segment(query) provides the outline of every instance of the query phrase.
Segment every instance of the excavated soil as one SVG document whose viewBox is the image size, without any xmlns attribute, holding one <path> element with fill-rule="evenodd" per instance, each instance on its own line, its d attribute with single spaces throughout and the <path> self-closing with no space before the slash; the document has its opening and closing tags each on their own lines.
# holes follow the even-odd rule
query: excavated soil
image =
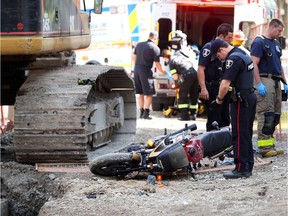
<svg viewBox="0 0 288 216">
<path fill-rule="evenodd" d="M 286 216 L 288 212 L 287 197 L 287 131 L 282 131 L 281 136 L 278 137 L 277 146 L 285 150 L 285 154 L 270 158 L 262 159 L 266 161 L 273 161 L 268 165 L 254 167 L 253 176 L 247 179 L 241 179 L 227 180 L 222 177 L 223 171 L 214 171 L 197 174 L 195 178 L 182 174 L 171 176 L 163 176 L 162 182 L 155 182 L 155 184 L 147 184 L 148 173 L 131 174 L 124 179 L 97 176 L 90 173 L 55 173 L 37 172 L 34 166 L 21 164 L 11 161 L 1 162 L 1 200 L 9 204 L 9 215 L 70 216 L 106 215 L 145 216 L 149 214 L 158 215 L 185 215 L 189 214 L 198 215 L 236 215 Z M 156 126 L 159 122 L 157 118 L 153 120 L 139 120 L 137 128 L 137 140 L 144 143 L 148 138 L 162 134 L 164 127 Z M 175 119 L 162 119 L 161 125 L 174 129 L 180 127 L 179 122 Z M 5 143 L 13 143 L 13 138 L 10 133 Z M 197 124 L 202 125 L 201 119 Z M 255 136 L 252 142 L 256 143 Z M 157 114 L 152 112 L 152 117 Z M 4 143 L 2 138 L 1 143 Z"/>
</svg>

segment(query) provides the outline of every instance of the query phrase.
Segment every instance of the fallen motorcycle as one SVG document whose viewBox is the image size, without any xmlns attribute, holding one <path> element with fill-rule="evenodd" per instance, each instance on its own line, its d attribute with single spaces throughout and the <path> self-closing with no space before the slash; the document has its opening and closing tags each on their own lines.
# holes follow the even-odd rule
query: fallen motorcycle
<svg viewBox="0 0 288 216">
<path fill-rule="evenodd" d="M 197 129 L 196 124 L 186 125 L 181 129 L 169 134 L 164 133 L 164 135 L 148 140 L 147 145 L 133 145 L 128 148 L 128 152 L 111 153 L 103 155 L 97 158 L 89 164 L 90 171 L 94 174 L 105 176 L 114 176 L 123 177 L 128 174 L 137 171 L 148 171 L 152 174 L 167 173 L 173 173 L 184 168 L 192 174 L 197 164 L 202 159 L 206 157 L 213 159 L 218 157 L 222 158 L 225 153 L 232 151 L 232 138 L 230 128 L 219 128 L 217 123 L 213 122 L 215 130 L 198 134 L 193 133 L 191 132 Z"/>
</svg>

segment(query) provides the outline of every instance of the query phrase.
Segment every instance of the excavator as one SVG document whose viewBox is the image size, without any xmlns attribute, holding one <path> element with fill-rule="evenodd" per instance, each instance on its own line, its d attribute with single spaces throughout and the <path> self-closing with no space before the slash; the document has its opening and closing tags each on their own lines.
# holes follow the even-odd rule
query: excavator
<svg viewBox="0 0 288 216">
<path fill-rule="evenodd" d="M 22 163 L 56 163 L 85 162 L 89 161 L 90 152 L 102 146 L 116 142 L 132 142 L 136 131 L 136 110 L 135 87 L 132 79 L 122 67 L 102 65 L 76 65 L 74 50 L 86 48 L 90 45 L 91 37 L 89 26 L 92 11 L 97 14 L 102 14 L 103 0 L 94 0 L 94 9 L 87 11 L 85 2 L 93 0 L 83 0 L 84 11 L 80 9 L 80 0 L 19 0 L 15 1 L 7 0 L 1 0 L 1 105 L 14 105 L 14 136 L 16 161 Z"/>
</svg>

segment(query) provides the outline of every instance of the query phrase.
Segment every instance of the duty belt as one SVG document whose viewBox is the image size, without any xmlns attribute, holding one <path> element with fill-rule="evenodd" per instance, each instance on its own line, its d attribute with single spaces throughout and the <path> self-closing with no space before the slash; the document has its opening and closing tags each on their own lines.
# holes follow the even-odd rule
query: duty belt
<svg viewBox="0 0 288 216">
<path fill-rule="evenodd" d="M 269 78 L 270 78 L 276 81 L 280 81 L 281 79 L 281 77 L 278 77 L 274 75 L 270 74 L 260 74 L 260 77 Z"/>
<path fill-rule="evenodd" d="M 255 88 L 251 88 L 242 90 L 239 91 L 241 96 L 244 97 L 248 95 L 249 94 L 253 93 L 255 90 Z"/>
<path fill-rule="evenodd" d="M 190 70 L 184 71 L 186 72 L 179 74 L 181 75 L 186 76 L 194 73 L 193 72 L 193 71 L 189 69 Z"/>
<path fill-rule="evenodd" d="M 212 80 L 208 81 L 207 79 L 206 83 L 210 85 L 220 85 L 220 80 Z"/>
<path fill-rule="evenodd" d="M 246 89 L 235 92 L 234 90 L 234 92 L 231 96 L 231 100 L 234 102 L 240 102 L 244 105 L 243 106 L 247 108 L 249 105 L 247 99 L 247 95 L 248 95 L 254 92 L 256 90 L 253 88 L 248 88 L 250 89 Z"/>
</svg>

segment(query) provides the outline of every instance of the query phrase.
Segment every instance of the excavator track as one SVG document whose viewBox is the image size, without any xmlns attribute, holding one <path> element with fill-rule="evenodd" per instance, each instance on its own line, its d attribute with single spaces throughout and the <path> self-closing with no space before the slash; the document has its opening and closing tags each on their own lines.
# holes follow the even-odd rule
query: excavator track
<svg viewBox="0 0 288 216">
<path fill-rule="evenodd" d="M 15 104 L 15 130 L 16 160 L 23 163 L 60 162 L 88 162 L 88 153 L 101 146 L 114 141 L 130 143 L 134 141 L 136 130 L 136 102 L 133 81 L 127 74 L 123 68 L 119 67 L 96 65 L 85 65 L 81 66 L 69 66 L 50 69 L 39 69 L 29 71 L 29 76 L 18 92 Z M 84 85 L 78 85 L 78 79 L 83 80 L 91 80 Z"/>
</svg>

